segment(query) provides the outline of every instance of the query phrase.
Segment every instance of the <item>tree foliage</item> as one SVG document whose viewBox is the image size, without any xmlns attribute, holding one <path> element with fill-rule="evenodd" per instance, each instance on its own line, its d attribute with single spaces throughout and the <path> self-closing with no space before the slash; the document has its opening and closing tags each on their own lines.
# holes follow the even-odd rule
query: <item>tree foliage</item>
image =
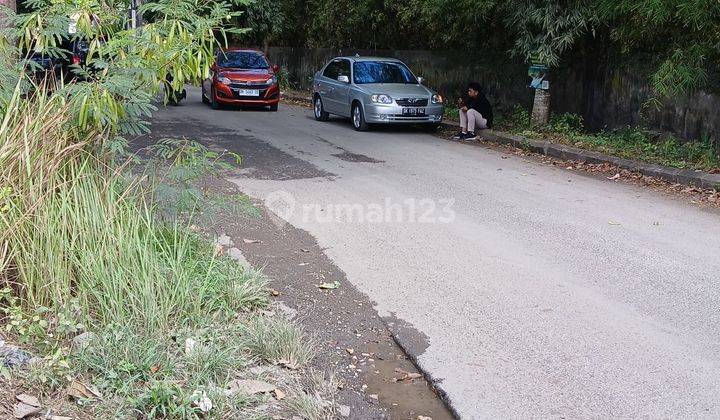
<svg viewBox="0 0 720 420">
<path fill-rule="evenodd" d="M 386 0 L 311 0 L 306 2 L 297 0 L 280 0 L 272 7 L 285 15 L 272 18 L 285 23 L 273 26 L 273 40 L 275 44 L 291 46 L 373 48 L 464 49 L 480 53 L 489 49 L 504 51 L 523 60 L 533 58 L 558 67 L 572 52 L 591 50 L 607 56 L 628 57 L 650 53 L 654 69 L 649 79 L 659 94 L 670 95 L 701 87 L 708 78 L 708 73 L 720 64 L 720 2 L 716 0 Z"/>
<path fill-rule="evenodd" d="M 537 0 L 515 0 L 506 2 L 502 7 L 506 28 L 514 34 L 515 41 L 513 52 L 526 60 L 532 59 L 554 66 L 559 64 L 563 54 L 572 48 L 580 37 L 592 30 L 598 22 L 598 17 L 594 10 L 585 1 L 558 1 L 552 2 Z"/>
<path fill-rule="evenodd" d="M 56 81 L 55 94 L 65 99 L 74 115 L 74 121 L 80 129 L 115 134 L 138 134 L 147 130 L 144 121 L 154 108 L 152 103 L 162 84 L 170 74 L 173 88 L 180 89 L 187 83 L 195 83 L 207 76 L 217 47 L 223 44 L 229 34 L 242 34 L 246 30 L 234 28 L 224 26 L 242 14 L 234 4 L 211 0 L 157 0 L 146 3 L 139 10 L 148 24 L 137 30 L 130 29 L 128 12 L 129 2 L 121 0 L 30 0 L 29 4 L 31 11 L 11 17 L 12 26 L 3 29 L 1 39 L 3 62 L 3 86 L 8 88 L 4 98 L 18 85 L 24 85 L 26 91 L 33 89 L 22 68 L 29 65 L 27 61 L 13 59 L 26 57 L 28 52 L 35 51 L 51 57 L 69 56 L 68 45 L 75 40 L 88 41 L 87 68 L 71 67 L 76 78 L 66 81 Z M 76 31 L 69 31 L 72 22 Z M 5 110 L 0 108 L 0 116 Z"/>
</svg>

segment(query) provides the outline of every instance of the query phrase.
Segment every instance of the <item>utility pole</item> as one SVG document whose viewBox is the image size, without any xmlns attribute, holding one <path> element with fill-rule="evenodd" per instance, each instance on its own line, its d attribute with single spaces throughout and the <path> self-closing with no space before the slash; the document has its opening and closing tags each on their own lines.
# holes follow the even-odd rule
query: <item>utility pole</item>
<svg viewBox="0 0 720 420">
<path fill-rule="evenodd" d="M 131 29 L 136 29 L 137 27 L 137 4 L 136 0 L 131 0 L 130 7 L 130 17 Z"/>
<path fill-rule="evenodd" d="M 143 4 L 141 0 L 130 0 L 130 29 L 136 29 L 142 26 L 143 23 L 141 15 L 138 12 L 139 7 Z"/>
</svg>

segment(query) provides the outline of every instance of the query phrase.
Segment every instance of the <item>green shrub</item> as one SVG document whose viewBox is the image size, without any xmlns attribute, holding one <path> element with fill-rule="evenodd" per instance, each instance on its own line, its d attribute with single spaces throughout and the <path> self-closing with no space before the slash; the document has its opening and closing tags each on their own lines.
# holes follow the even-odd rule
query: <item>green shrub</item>
<svg viewBox="0 0 720 420">
<path fill-rule="evenodd" d="M 583 118 L 577 114 L 567 113 L 557 115 L 553 115 L 550 120 L 549 124 L 549 128 L 556 133 L 567 135 L 574 135 L 581 134 L 584 130 Z"/>
<path fill-rule="evenodd" d="M 497 125 L 502 128 L 514 132 L 521 132 L 531 128 L 531 120 L 529 111 L 524 107 L 520 105 L 515 105 L 510 113 L 502 115 L 498 120 Z"/>
<path fill-rule="evenodd" d="M 552 115 L 549 124 L 543 127 L 531 127 L 530 122 L 530 114 L 523 108 L 517 105 L 514 112 L 500 120 L 499 125 L 503 129 L 530 138 L 540 138 L 621 157 L 681 168 L 701 169 L 708 170 L 720 167 L 720 154 L 715 150 L 716 146 L 709 137 L 699 141 L 682 142 L 673 136 L 651 136 L 646 130 L 636 127 L 590 134 L 586 132 L 582 116 L 570 113 Z"/>
</svg>

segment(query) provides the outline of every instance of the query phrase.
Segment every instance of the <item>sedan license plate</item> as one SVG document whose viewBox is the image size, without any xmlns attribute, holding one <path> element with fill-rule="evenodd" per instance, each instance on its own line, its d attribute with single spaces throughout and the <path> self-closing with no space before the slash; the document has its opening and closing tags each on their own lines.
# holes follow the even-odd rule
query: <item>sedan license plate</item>
<svg viewBox="0 0 720 420">
<path fill-rule="evenodd" d="M 256 89 L 235 89 L 235 93 L 239 96 L 254 96 L 256 97 L 260 95 L 260 91 Z"/>
<path fill-rule="evenodd" d="M 405 116 L 424 116 L 426 112 L 425 108 L 403 108 L 402 111 L 402 115 Z"/>
</svg>

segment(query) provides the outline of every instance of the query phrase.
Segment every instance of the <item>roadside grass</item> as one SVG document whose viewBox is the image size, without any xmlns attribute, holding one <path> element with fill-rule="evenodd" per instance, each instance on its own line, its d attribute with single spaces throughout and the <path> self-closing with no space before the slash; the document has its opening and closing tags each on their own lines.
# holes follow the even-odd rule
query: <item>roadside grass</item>
<svg viewBox="0 0 720 420">
<path fill-rule="evenodd" d="M 294 388 L 295 392 L 288 398 L 288 405 L 292 413 L 305 419 L 318 420 L 328 420 L 337 418 L 334 402 L 337 395 L 337 391 L 341 386 L 339 379 L 332 374 L 327 376 L 318 372 L 311 372 L 306 378 L 305 383 L 295 383 Z"/>
<path fill-rule="evenodd" d="M 240 327 L 245 329 L 248 349 L 253 353 L 267 362 L 274 364 L 279 364 L 294 369 L 308 364 L 314 357 L 314 343 L 306 341 L 306 335 L 304 331 L 296 326 L 287 323 L 282 317 L 266 317 L 252 317 Z"/>
<path fill-rule="evenodd" d="M 637 127 L 591 133 L 586 131 L 582 118 L 578 115 L 567 113 L 552 116 L 548 125 L 543 127 L 531 126 L 529 112 L 519 105 L 513 112 L 498 121 L 497 129 L 535 139 L 543 139 L 584 149 L 596 151 L 623 158 L 632 159 L 678 168 L 711 171 L 720 171 L 720 152 L 711 139 L 707 138 L 698 141 L 682 142 L 673 136 L 659 136 Z"/>
<path fill-rule="evenodd" d="M 15 93 L 0 124 L 0 323 L 3 338 L 17 344 L 36 358 L 29 366 L 0 370 L 0 387 L 8 405 L 16 393 L 25 392 L 39 396 L 46 408 L 52 407 L 55 415 L 80 412 L 82 418 L 235 418 L 266 417 L 291 411 L 290 398 L 268 405 L 269 396 L 229 395 L 225 391 L 231 379 L 246 376 L 248 367 L 268 362 L 285 366 L 286 376 L 300 376 L 313 357 L 312 342 L 298 326 L 282 318 L 264 317 L 259 310 L 267 306 L 269 295 L 264 277 L 243 268 L 190 228 L 191 219 L 159 217 L 153 176 L 135 177 L 111 161 L 103 132 L 81 131 L 73 123 L 73 116 L 62 98 L 39 92 L 26 99 Z"/>
</svg>

